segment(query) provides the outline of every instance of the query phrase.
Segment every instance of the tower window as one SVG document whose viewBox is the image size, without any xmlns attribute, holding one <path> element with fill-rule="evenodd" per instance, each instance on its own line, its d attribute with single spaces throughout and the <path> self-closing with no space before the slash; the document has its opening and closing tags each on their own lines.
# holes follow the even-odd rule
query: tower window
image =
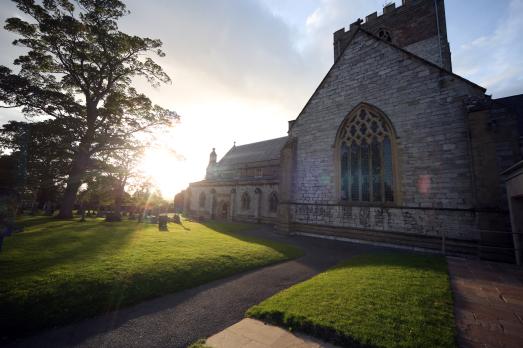
<svg viewBox="0 0 523 348">
<path fill-rule="evenodd" d="M 383 40 L 390 42 L 392 42 L 392 37 L 390 33 L 387 29 L 381 28 L 378 31 L 378 37 Z"/>
</svg>

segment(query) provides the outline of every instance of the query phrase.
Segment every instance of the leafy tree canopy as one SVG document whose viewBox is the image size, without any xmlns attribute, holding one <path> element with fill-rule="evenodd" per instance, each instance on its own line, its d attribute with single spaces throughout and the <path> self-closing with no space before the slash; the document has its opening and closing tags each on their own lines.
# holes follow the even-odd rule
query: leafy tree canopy
<svg viewBox="0 0 523 348">
<path fill-rule="evenodd" d="M 8 18 L 4 28 L 20 36 L 12 43 L 27 48 L 27 52 L 14 60 L 14 64 L 19 67 L 19 73 L 13 73 L 8 67 L 0 66 L 0 101 L 3 107 L 20 107 L 28 117 L 45 116 L 52 118 L 61 127 L 75 137 L 71 144 L 72 159 L 60 212 L 62 217 L 71 217 L 73 204 L 79 187 L 94 157 L 105 152 L 128 148 L 130 139 L 143 132 L 149 131 L 157 127 L 168 126 L 178 117 L 176 113 L 153 104 L 149 98 L 132 87 L 132 78 L 143 77 L 154 86 L 170 82 L 170 78 L 151 57 L 164 57 L 161 40 L 140 37 L 119 31 L 117 21 L 129 12 L 120 0 L 44 0 L 37 3 L 33 0 L 13 0 L 29 20 L 18 18 Z"/>
</svg>

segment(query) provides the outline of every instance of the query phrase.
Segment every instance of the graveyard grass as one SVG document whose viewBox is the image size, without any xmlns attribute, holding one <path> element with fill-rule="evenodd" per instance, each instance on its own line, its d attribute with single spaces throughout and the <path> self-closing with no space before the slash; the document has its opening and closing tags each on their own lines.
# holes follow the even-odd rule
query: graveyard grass
<svg viewBox="0 0 523 348">
<path fill-rule="evenodd" d="M 189 288 L 243 271 L 299 256 L 302 251 L 290 246 L 248 238 L 235 234 L 245 229 L 256 228 L 251 225 L 213 222 L 204 224 L 184 220 L 182 225 L 169 223 L 167 232 L 159 232 L 157 225 L 128 221 L 108 223 L 100 219 L 89 219 L 85 222 L 56 220 L 48 217 L 23 218 L 20 222 L 25 228 L 24 232 L 6 238 L 0 257 L 0 325 L 3 338 L 20 336 L 42 328 L 62 325 L 151 298 Z"/>
<path fill-rule="evenodd" d="M 249 309 L 247 315 L 294 330 L 298 330 L 344 346 L 375 347 L 455 347 L 455 337 L 451 295 L 446 262 L 443 257 L 401 253 L 387 254 L 378 253 L 358 256 L 309 280 L 285 290 Z"/>
</svg>

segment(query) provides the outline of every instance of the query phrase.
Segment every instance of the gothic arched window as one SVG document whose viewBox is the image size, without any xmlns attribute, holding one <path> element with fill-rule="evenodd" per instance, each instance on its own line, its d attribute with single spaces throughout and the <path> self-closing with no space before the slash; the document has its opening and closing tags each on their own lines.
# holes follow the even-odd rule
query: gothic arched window
<svg viewBox="0 0 523 348">
<path fill-rule="evenodd" d="M 393 163 L 393 150 L 394 132 L 387 118 L 378 111 L 363 104 L 354 110 L 346 119 L 339 130 L 336 143 L 338 148 L 340 171 L 340 182 L 341 200 L 355 202 L 394 202 L 396 198 Z"/>
<path fill-rule="evenodd" d="M 241 200 L 241 206 L 242 210 L 249 210 L 250 206 L 250 197 L 248 193 L 246 192 L 245 191 L 242 195 Z"/>
<path fill-rule="evenodd" d="M 269 212 L 277 212 L 278 204 L 278 197 L 276 192 L 272 192 L 269 197 Z"/>
<path fill-rule="evenodd" d="M 200 208 L 204 208 L 205 206 L 206 196 L 204 192 L 201 192 L 199 196 L 199 206 Z"/>
</svg>

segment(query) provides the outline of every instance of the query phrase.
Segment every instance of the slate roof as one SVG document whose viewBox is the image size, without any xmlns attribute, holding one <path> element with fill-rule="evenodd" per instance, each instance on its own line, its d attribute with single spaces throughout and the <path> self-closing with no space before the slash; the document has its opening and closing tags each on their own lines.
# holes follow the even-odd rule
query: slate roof
<svg viewBox="0 0 523 348">
<path fill-rule="evenodd" d="M 274 160 L 279 160 L 280 156 L 280 152 L 289 137 L 282 137 L 239 146 L 232 147 L 218 163 L 218 167 L 235 166 L 246 163 Z"/>
</svg>

